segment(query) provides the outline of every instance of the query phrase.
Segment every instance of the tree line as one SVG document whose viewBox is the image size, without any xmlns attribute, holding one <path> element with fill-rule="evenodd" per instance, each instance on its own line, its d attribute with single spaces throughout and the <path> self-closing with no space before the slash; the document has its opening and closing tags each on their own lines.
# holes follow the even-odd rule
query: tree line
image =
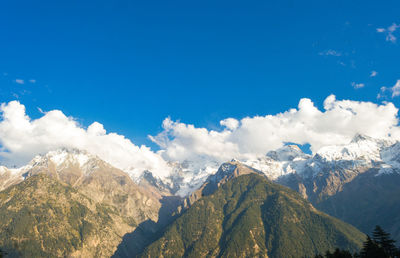
<svg viewBox="0 0 400 258">
<path fill-rule="evenodd" d="M 367 234 L 367 240 L 363 243 L 363 247 L 359 253 L 355 253 L 353 254 L 346 250 L 342 250 L 338 248 L 333 252 L 328 251 L 323 255 L 316 255 L 315 258 L 400 258 L 400 248 L 397 248 L 395 244 L 395 240 L 392 239 L 389 233 L 385 232 L 380 226 L 376 226 L 372 234 L 372 238 Z"/>
</svg>

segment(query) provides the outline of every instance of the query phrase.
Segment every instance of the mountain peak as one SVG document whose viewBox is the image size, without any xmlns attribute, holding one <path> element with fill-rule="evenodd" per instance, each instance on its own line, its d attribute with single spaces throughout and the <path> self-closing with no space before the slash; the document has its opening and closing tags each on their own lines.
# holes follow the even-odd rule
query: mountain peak
<svg viewBox="0 0 400 258">
<path fill-rule="evenodd" d="M 79 164 L 80 167 L 84 166 L 88 161 L 94 159 L 98 159 L 97 157 L 87 152 L 87 151 L 74 148 L 62 148 L 50 151 L 43 155 L 39 155 L 34 158 L 30 163 L 31 166 L 39 165 L 48 163 L 50 161 L 56 165 L 57 167 L 67 162 L 72 163 Z"/>
<path fill-rule="evenodd" d="M 291 161 L 297 158 L 307 158 L 310 156 L 306 154 L 296 145 L 286 145 L 274 151 L 270 151 L 265 155 L 277 161 Z"/>
<path fill-rule="evenodd" d="M 260 172 L 236 160 L 233 161 L 224 163 L 223 163 L 215 174 L 210 176 L 208 180 L 212 182 L 216 182 L 219 183 L 224 182 L 232 178 L 238 177 L 238 176 L 246 174 L 254 173 L 258 174 L 263 175 L 262 172 Z"/>
<path fill-rule="evenodd" d="M 371 137 L 364 134 L 357 133 L 353 138 L 351 141 L 351 143 L 355 143 L 363 141 L 375 141 L 375 139 Z"/>
</svg>

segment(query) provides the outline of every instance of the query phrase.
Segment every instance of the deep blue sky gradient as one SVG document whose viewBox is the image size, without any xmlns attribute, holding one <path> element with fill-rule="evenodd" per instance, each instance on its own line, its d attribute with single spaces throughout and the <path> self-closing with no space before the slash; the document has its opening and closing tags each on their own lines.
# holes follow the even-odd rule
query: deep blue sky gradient
<svg viewBox="0 0 400 258">
<path fill-rule="evenodd" d="M 135 143 L 151 145 L 146 135 L 161 132 L 161 122 L 166 117 L 210 128 L 218 128 L 219 120 L 229 117 L 241 118 L 247 116 L 274 114 L 296 107 L 300 98 L 311 98 L 321 109 L 323 100 L 330 94 L 335 94 L 337 98 L 381 102 L 376 97 L 381 86 L 393 86 L 400 77 L 400 34 L 398 30 L 399 42 L 386 42 L 384 34 L 376 32 L 376 28 L 389 26 L 393 23 L 400 23 L 400 1 L 394 1 L 161 1 L 62 1 L 24 1 L 15 0 L 0 2 L 0 103 L 17 99 L 27 107 L 28 114 L 33 118 L 41 116 L 37 108 L 44 110 L 60 109 L 66 114 L 77 118 L 86 127 L 94 121 L 102 122 L 107 130 L 126 135 Z M 341 56 L 320 55 L 329 50 L 336 50 Z M 351 87 L 352 82 L 365 84 L 364 88 L 355 90 Z M 376 70 L 379 76 L 369 77 L 371 70 Z M 25 79 L 25 84 L 16 84 L 15 79 Z M 399 99 L 382 99 L 392 101 L 398 106 Z M 28 83 L 31 78 L 36 83 Z"/>
</svg>

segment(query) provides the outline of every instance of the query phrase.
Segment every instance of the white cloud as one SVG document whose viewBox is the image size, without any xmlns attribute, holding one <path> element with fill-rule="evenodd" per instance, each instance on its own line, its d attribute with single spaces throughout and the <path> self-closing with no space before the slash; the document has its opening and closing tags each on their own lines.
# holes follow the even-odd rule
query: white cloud
<svg viewBox="0 0 400 258">
<path fill-rule="evenodd" d="M 205 128 L 197 128 L 193 125 L 173 121 L 167 117 L 163 123 L 164 131 L 154 137 L 149 137 L 162 148 L 160 154 L 167 160 L 177 161 L 210 159 L 221 162 L 234 158 L 242 159 L 260 156 L 271 150 L 278 148 L 289 142 L 300 144 L 310 143 L 313 152 L 327 145 L 348 143 L 356 133 L 360 133 L 379 138 L 387 137 L 391 134 L 400 137 L 397 117 L 398 109 L 391 103 L 386 103 L 379 105 L 369 102 L 362 102 L 347 100 L 336 100 L 335 95 L 330 95 L 324 102 L 324 110 L 319 110 L 310 99 L 305 98 L 300 100 L 297 109 L 291 109 L 283 113 L 273 115 L 246 117 L 235 123 L 236 127 L 226 127 L 226 119 L 220 122 L 225 127 L 221 131 L 209 130 Z"/>
<path fill-rule="evenodd" d="M 29 82 L 32 83 L 36 83 L 36 80 L 34 79 L 30 79 Z"/>
<path fill-rule="evenodd" d="M 352 82 L 351 85 L 354 89 L 359 89 L 364 87 L 366 85 L 364 83 L 360 83 Z"/>
<path fill-rule="evenodd" d="M 389 42 L 395 43 L 397 39 L 397 38 L 394 34 L 395 31 L 399 28 L 400 28 L 400 24 L 393 23 L 393 24 L 386 28 L 378 28 L 375 30 L 379 33 L 385 33 L 386 35 L 386 41 L 391 41 Z"/>
<path fill-rule="evenodd" d="M 17 79 L 14 81 L 18 84 L 23 84 L 26 82 L 22 79 Z"/>
<path fill-rule="evenodd" d="M 400 96 L 400 80 L 397 80 L 397 81 L 393 87 L 391 88 L 392 94 L 392 98 L 395 97 Z"/>
<path fill-rule="evenodd" d="M 376 77 L 378 73 L 376 72 L 378 71 L 373 70 L 372 72 L 371 70 L 370 77 Z"/>
<path fill-rule="evenodd" d="M 379 92 L 377 98 L 385 98 L 387 97 L 386 92 L 390 92 L 392 98 L 400 96 L 400 80 L 397 80 L 397 81 L 393 87 L 381 87 Z"/>
<path fill-rule="evenodd" d="M 2 114 L 0 122 L 0 155 L 4 163 L 8 165 L 24 165 L 37 154 L 46 152 L 63 147 L 83 149 L 97 155 L 101 158 L 119 168 L 137 173 L 147 169 L 152 171 L 159 175 L 169 174 L 169 170 L 164 160 L 158 155 L 145 146 L 136 146 L 128 139 L 121 135 L 114 133 L 107 133 L 102 124 L 94 122 L 86 129 L 77 123 L 74 118 L 65 116 L 61 111 L 55 110 L 44 112 L 43 116 L 32 121 L 25 113 L 25 107 L 17 101 L 13 101 L 6 104 L 4 102 L 0 108 Z"/>
<path fill-rule="evenodd" d="M 328 56 L 335 56 L 337 57 L 342 56 L 342 53 L 338 51 L 331 49 L 327 50 L 324 51 L 320 52 L 319 51 L 319 55 Z"/>
<path fill-rule="evenodd" d="M 225 127 L 230 130 L 236 130 L 239 125 L 239 121 L 236 119 L 232 118 L 229 118 L 225 119 L 221 121 L 220 120 L 220 125 Z"/>
<path fill-rule="evenodd" d="M 379 138 L 390 137 L 400 140 L 400 131 L 398 125 L 398 110 L 392 103 L 386 102 L 380 105 L 369 102 L 362 102 L 347 100 L 336 100 L 336 96 L 332 95 L 325 99 L 323 109 L 318 109 L 310 99 L 304 98 L 299 101 L 298 107 L 273 115 L 246 117 L 240 120 L 229 118 L 219 121 L 222 127 L 219 131 L 202 128 L 167 118 L 162 122 L 163 131 L 155 136 L 148 136 L 160 146 L 160 150 L 156 153 L 146 146 L 137 146 L 128 139 L 116 133 L 107 132 L 102 124 L 94 122 L 87 128 L 82 127 L 74 118 L 65 116 L 60 110 L 45 111 L 39 119 L 32 119 L 26 114 L 24 106 L 17 101 L 1 104 L 0 109 L 0 156 L 3 162 L 9 165 L 24 165 L 38 153 L 44 153 L 62 147 L 84 149 L 96 155 L 117 167 L 129 171 L 136 175 L 144 170 L 152 170 L 156 175 L 163 176 L 168 175 L 171 171 L 167 164 L 168 161 L 181 161 L 188 160 L 200 163 L 207 161 L 223 162 L 233 158 L 244 159 L 265 155 L 268 151 L 278 148 L 289 142 L 299 144 L 309 143 L 313 152 L 325 146 L 348 143 L 356 133 L 360 133 Z"/>
</svg>

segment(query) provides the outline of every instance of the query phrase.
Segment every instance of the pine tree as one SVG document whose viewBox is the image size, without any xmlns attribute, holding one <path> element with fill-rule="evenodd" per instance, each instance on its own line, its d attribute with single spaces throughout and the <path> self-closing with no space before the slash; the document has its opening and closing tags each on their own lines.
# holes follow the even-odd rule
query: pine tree
<svg viewBox="0 0 400 258">
<path fill-rule="evenodd" d="M 375 241 L 371 239 L 369 235 L 367 235 L 367 240 L 364 242 L 363 247 L 360 253 L 360 257 L 363 258 L 370 258 L 385 257 L 383 251 Z"/>
<path fill-rule="evenodd" d="M 383 251 L 384 256 L 381 257 L 390 257 L 388 258 L 396 257 L 398 253 L 398 250 L 395 245 L 395 241 L 394 240 L 390 238 L 390 234 L 384 231 L 380 226 L 376 226 L 373 232 L 373 240 L 376 242 L 380 249 L 384 250 Z"/>
<path fill-rule="evenodd" d="M 395 247 L 395 241 L 390 238 L 390 234 L 384 231 L 380 226 L 376 226 L 373 232 L 373 239 L 367 234 L 367 240 L 363 243 L 363 247 L 360 252 L 353 255 L 349 252 L 345 250 L 336 249 L 334 253 L 332 253 L 329 251 L 326 252 L 325 256 L 320 255 L 316 255 L 315 258 L 361 258 L 400 258 L 400 248 Z"/>
</svg>

